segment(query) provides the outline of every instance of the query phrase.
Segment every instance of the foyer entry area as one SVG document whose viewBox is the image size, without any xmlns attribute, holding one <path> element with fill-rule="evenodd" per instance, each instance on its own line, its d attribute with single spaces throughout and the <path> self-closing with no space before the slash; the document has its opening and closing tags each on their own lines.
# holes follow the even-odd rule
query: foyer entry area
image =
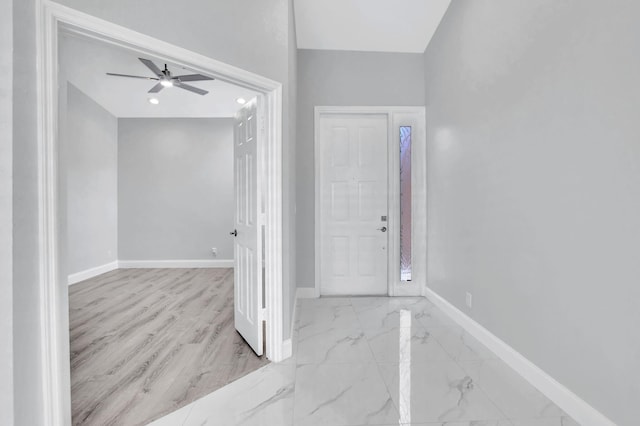
<svg viewBox="0 0 640 426">
<path fill-rule="evenodd" d="M 405 426 L 449 425 L 454 426 L 579 426 L 576 422 L 481 343 L 456 324 L 448 315 L 428 299 L 420 297 L 357 297 L 308 299 L 299 300 L 297 308 L 299 315 L 294 336 L 294 357 L 282 363 L 272 363 L 152 424 L 158 426 L 240 425 L 245 426 L 360 426 L 364 425 Z"/>
</svg>

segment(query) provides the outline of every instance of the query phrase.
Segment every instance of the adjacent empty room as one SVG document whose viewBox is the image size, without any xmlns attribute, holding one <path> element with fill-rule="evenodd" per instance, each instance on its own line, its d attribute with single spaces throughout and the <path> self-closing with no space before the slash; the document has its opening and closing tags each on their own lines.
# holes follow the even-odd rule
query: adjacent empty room
<svg viewBox="0 0 640 426">
<path fill-rule="evenodd" d="M 62 259 L 69 282 L 69 303 L 72 424 L 144 424 L 176 409 L 268 363 L 267 359 L 258 356 L 234 329 L 234 236 L 235 218 L 234 169 L 234 116 L 257 95 L 249 90 L 194 74 L 154 57 L 150 57 L 77 34 L 63 33 L 60 42 L 60 175 L 63 180 L 60 203 L 66 239 Z M 160 87 L 154 66 L 172 76 L 190 75 L 186 82 Z"/>
</svg>

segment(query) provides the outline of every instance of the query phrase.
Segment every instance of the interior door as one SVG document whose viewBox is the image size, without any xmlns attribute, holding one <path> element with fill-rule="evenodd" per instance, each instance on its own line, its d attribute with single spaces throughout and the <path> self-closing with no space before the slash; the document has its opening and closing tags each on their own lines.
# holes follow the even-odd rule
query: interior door
<svg viewBox="0 0 640 426">
<path fill-rule="evenodd" d="M 319 134 L 320 224 L 320 293 L 326 295 L 388 295 L 387 275 L 388 259 L 387 251 L 388 179 L 387 149 L 388 127 L 387 115 L 328 114 L 319 117 Z"/>
<path fill-rule="evenodd" d="M 235 327 L 258 356 L 263 354 L 262 313 L 262 293 L 263 289 L 261 268 L 262 258 L 261 225 L 258 211 L 260 204 L 260 189 L 258 181 L 260 163 L 258 156 L 258 131 L 257 103 L 256 98 L 247 104 L 236 114 L 234 132 L 234 175 L 235 209 L 234 250 L 234 299 Z"/>
</svg>

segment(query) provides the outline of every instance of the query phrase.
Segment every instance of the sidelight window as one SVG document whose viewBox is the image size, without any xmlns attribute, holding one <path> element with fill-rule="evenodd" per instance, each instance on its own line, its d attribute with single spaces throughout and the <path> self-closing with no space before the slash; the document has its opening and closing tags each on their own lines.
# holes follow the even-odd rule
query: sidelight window
<svg viewBox="0 0 640 426">
<path fill-rule="evenodd" d="M 412 229 L 411 224 L 412 220 L 411 187 L 411 134 L 412 130 L 411 126 L 400 126 L 400 263 L 401 281 L 411 281 L 412 277 Z"/>
</svg>

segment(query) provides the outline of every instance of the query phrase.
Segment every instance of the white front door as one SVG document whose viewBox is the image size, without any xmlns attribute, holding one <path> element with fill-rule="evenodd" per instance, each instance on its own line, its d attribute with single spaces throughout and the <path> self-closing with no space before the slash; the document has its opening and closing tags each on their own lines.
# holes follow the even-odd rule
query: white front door
<svg viewBox="0 0 640 426">
<path fill-rule="evenodd" d="M 318 126 L 319 134 L 318 140 L 320 197 L 319 219 L 320 223 L 320 294 L 325 295 L 384 295 L 388 294 L 387 275 L 388 258 L 387 251 L 388 179 L 387 146 L 388 130 L 387 115 L 343 114 L 320 115 Z"/>
<path fill-rule="evenodd" d="M 235 222 L 234 237 L 234 299 L 235 327 L 258 356 L 263 354 L 262 313 L 262 250 L 260 217 L 258 210 L 260 203 L 260 189 L 258 183 L 259 164 L 257 151 L 258 133 L 257 101 L 254 99 L 243 107 L 236 115 L 234 133 L 234 160 Z"/>
</svg>

